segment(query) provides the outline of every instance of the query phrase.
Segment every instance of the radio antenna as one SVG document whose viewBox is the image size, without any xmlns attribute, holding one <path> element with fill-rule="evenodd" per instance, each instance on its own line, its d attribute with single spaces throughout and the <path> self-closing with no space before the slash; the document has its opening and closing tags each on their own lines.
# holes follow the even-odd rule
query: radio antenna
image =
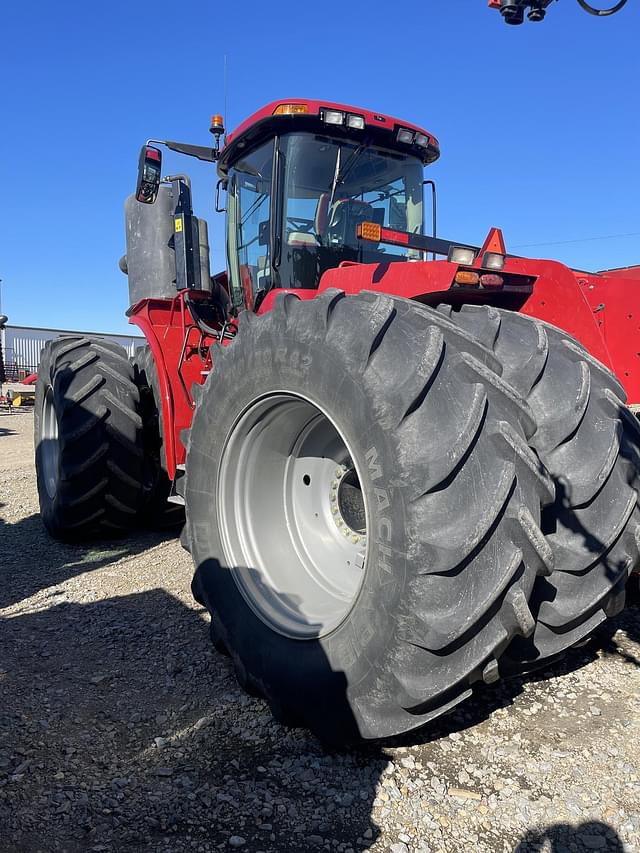
<svg viewBox="0 0 640 853">
<path fill-rule="evenodd" d="M 223 94 L 224 106 L 224 122 L 225 132 L 228 126 L 227 123 L 227 98 L 228 88 L 227 65 L 227 55 L 225 52 L 224 56 L 223 77 L 224 96 Z M 226 140 L 226 131 L 225 133 L 225 142 Z"/>
</svg>

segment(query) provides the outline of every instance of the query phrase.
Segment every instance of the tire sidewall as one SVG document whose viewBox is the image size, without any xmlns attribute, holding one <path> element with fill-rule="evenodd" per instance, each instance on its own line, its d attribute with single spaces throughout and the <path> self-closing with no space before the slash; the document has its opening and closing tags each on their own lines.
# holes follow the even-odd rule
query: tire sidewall
<svg viewBox="0 0 640 853">
<path fill-rule="evenodd" d="M 269 695 L 275 678 L 280 680 L 273 693 L 285 691 L 295 699 L 296 691 L 302 691 L 306 709 L 310 704 L 309 690 L 316 691 L 318 704 L 326 709 L 348 688 L 351 701 L 370 690 L 379 671 L 393 672 L 393 661 L 383 659 L 395 645 L 390 640 L 402 618 L 400 603 L 406 596 L 405 588 L 415 570 L 408 562 L 407 543 L 411 531 L 401 486 L 392 487 L 399 450 L 393 443 L 393 433 L 382 428 L 383 412 L 375 412 L 376 389 L 367 387 L 367 379 L 344 363 L 344 354 L 337 356 L 317 343 L 281 336 L 275 349 L 270 338 L 261 345 L 261 336 L 237 358 L 234 352 L 224 353 L 224 368 L 210 378 L 194 418 L 187 461 L 187 520 L 199 591 L 219 616 L 230 649 Z M 348 615 L 335 630 L 318 640 L 293 640 L 274 631 L 255 614 L 239 590 L 224 557 L 216 507 L 220 463 L 226 441 L 240 415 L 257 399 L 283 391 L 302 396 L 328 414 L 350 449 L 358 471 L 368 510 L 368 548 L 361 588 Z"/>
<path fill-rule="evenodd" d="M 56 494 L 52 499 L 45 485 L 44 466 L 42 461 L 43 445 L 43 412 L 47 393 L 51 388 L 52 394 L 52 402 L 59 425 L 59 409 L 52 367 L 51 347 L 46 347 L 42 354 L 36 386 L 34 413 L 34 435 L 37 485 L 39 496 L 41 514 L 45 525 L 49 531 L 55 534 L 58 526 L 56 508 L 62 480 L 60 466 L 61 452 L 58 457 L 58 467 L 56 479 Z"/>
</svg>

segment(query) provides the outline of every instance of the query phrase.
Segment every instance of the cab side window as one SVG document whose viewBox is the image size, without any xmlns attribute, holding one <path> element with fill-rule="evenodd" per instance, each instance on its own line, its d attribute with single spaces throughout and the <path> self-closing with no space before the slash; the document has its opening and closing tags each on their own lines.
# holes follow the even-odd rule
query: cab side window
<svg viewBox="0 0 640 853">
<path fill-rule="evenodd" d="M 269 288 L 271 280 L 271 272 L 269 240 L 269 225 L 271 213 L 271 199 L 273 148 L 272 140 L 235 163 L 230 178 L 228 200 L 229 225 L 227 250 L 234 304 L 238 305 L 244 303 L 250 310 L 253 306 L 257 292 Z"/>
</svg>

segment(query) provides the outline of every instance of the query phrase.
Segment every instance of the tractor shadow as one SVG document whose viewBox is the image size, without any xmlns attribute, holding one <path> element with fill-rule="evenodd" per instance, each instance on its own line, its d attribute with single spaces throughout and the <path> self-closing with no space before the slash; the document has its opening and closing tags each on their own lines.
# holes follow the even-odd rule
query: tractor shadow
<svg viewBox="0 0 640 853">
<path fill-rule="evenodd" d="M 246 839 L 245 850 L 275 853 L 315 849 L 320 838 L 335 839 L 342 850 L 368 848 L 380 834 L 370 816 L 377 783 L 388 761 L 377 749 L 328 754 L 307 730 L 285 728 L 274 721 L 263 700 L 248 697 L 237 684 L 230 659 L 213 651 L 202 611 L 188 607 L 162 589 L 154 590 L 85 604 L 44 602 L 37 611 L 0 621 L 0 785 L 8 783 L 11 799 L 0 798 L 0 823 L 3 827 L 0 849 L 20 853 L 37 853 L 45 849 L 76 853 L 104 845 L 104 850 L 125 850 L 131 853 L 160 849 L 215 851 L 235 835 Z"/>
<path fill-rule="evenodd" d="M 371 814 L 377 788 L 390 758 L 380 745 L 330 752 L 305 730 L 287 728 L 274 721 L 263 700 L 247 696 L 237 685 L 231 659 L 213 651 L 202 611 L 187 606 L 160 588 L 145 592 L 83 604 L 62 602 L 0 622 L 0 783 L 8 781 L 12 799 L 0 799 L 1 849 L 17 853 L 38 853 L 43 849 L 77 853 L 91 849 L 142 851 L 195 849 L 209 853 L 227 846 L 232 835 L 246 839 L 245 850 L 269 853 L 296 853 L 323 848 L 322 838 L 341 851 L 369 849 L 382 835 Z M 566 849 L 583 850 L 584 837 L 605 837 L 608 850 L 623 851 L 622 843 L 612 827 L 596 822 L 575 827 L 563 824 L 525 833 L 513 853 L 563 853 Z M 500 692 L 486 687 L 456 713 L 403 739 L 408 745 L 419 746 L 476 723 L 507 703 L 513 689 L 505 686 Z"/>
<path fill-rule="evenodd" d="M 27 598 L 48 587 L 53 587 L 74 576 L 101 568 L 141 553 L 159 543 L 176 537 L 175 531 L 162 532 L 142 530 L 132 531 L 127 538 L 98 540 L 90 543 L 63 543 L 55 540 L 47 534 L 39 514 L 33 514 L 14 523 L 8 523 L 0 517 L 0 609 L 8 607 Z"/>
<path fill-rule="evenodd" d="M 589 821 L 577 826 L 573 826 L 569 824 L 555 824 L 542 830 L 528 831 L 514 849 L 514 853 L 564 853 L 569 850 L 576 851 L 603 850 L 609 853 L 625 853 L 623 842 L 613 828 L 606 824 L 599 821 Z"/>
<path fill-rule="evenodd" d="M 634 573 L 628 581 L 626 589 L 626 609 L 616 617 L 602 624 L 584 648 L 595 654 L 599 651 L 608 656 L 615 656 L 640 669 L 640 575 Z M 638 650 L 637 654 L 630 650 L 627 644 L 622 644 L 619 639 L 619 630 L 626 635 L 627 640 L 636 645 Z"/>
</svg>

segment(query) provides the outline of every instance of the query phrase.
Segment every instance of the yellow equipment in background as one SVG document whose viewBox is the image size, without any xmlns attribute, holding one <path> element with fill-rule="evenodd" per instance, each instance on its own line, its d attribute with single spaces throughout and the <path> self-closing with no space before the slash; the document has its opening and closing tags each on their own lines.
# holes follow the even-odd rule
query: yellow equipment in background
<svg viewBox="0 0 640 853">
<path fill-rule="evenodd" d="M 6 395 L 8 403 L 14 408 L 18 408 L 33 405 L 35 400 L 35 387 L 26 387 L 18 390 L 8 390 Z"/>
</svg>

